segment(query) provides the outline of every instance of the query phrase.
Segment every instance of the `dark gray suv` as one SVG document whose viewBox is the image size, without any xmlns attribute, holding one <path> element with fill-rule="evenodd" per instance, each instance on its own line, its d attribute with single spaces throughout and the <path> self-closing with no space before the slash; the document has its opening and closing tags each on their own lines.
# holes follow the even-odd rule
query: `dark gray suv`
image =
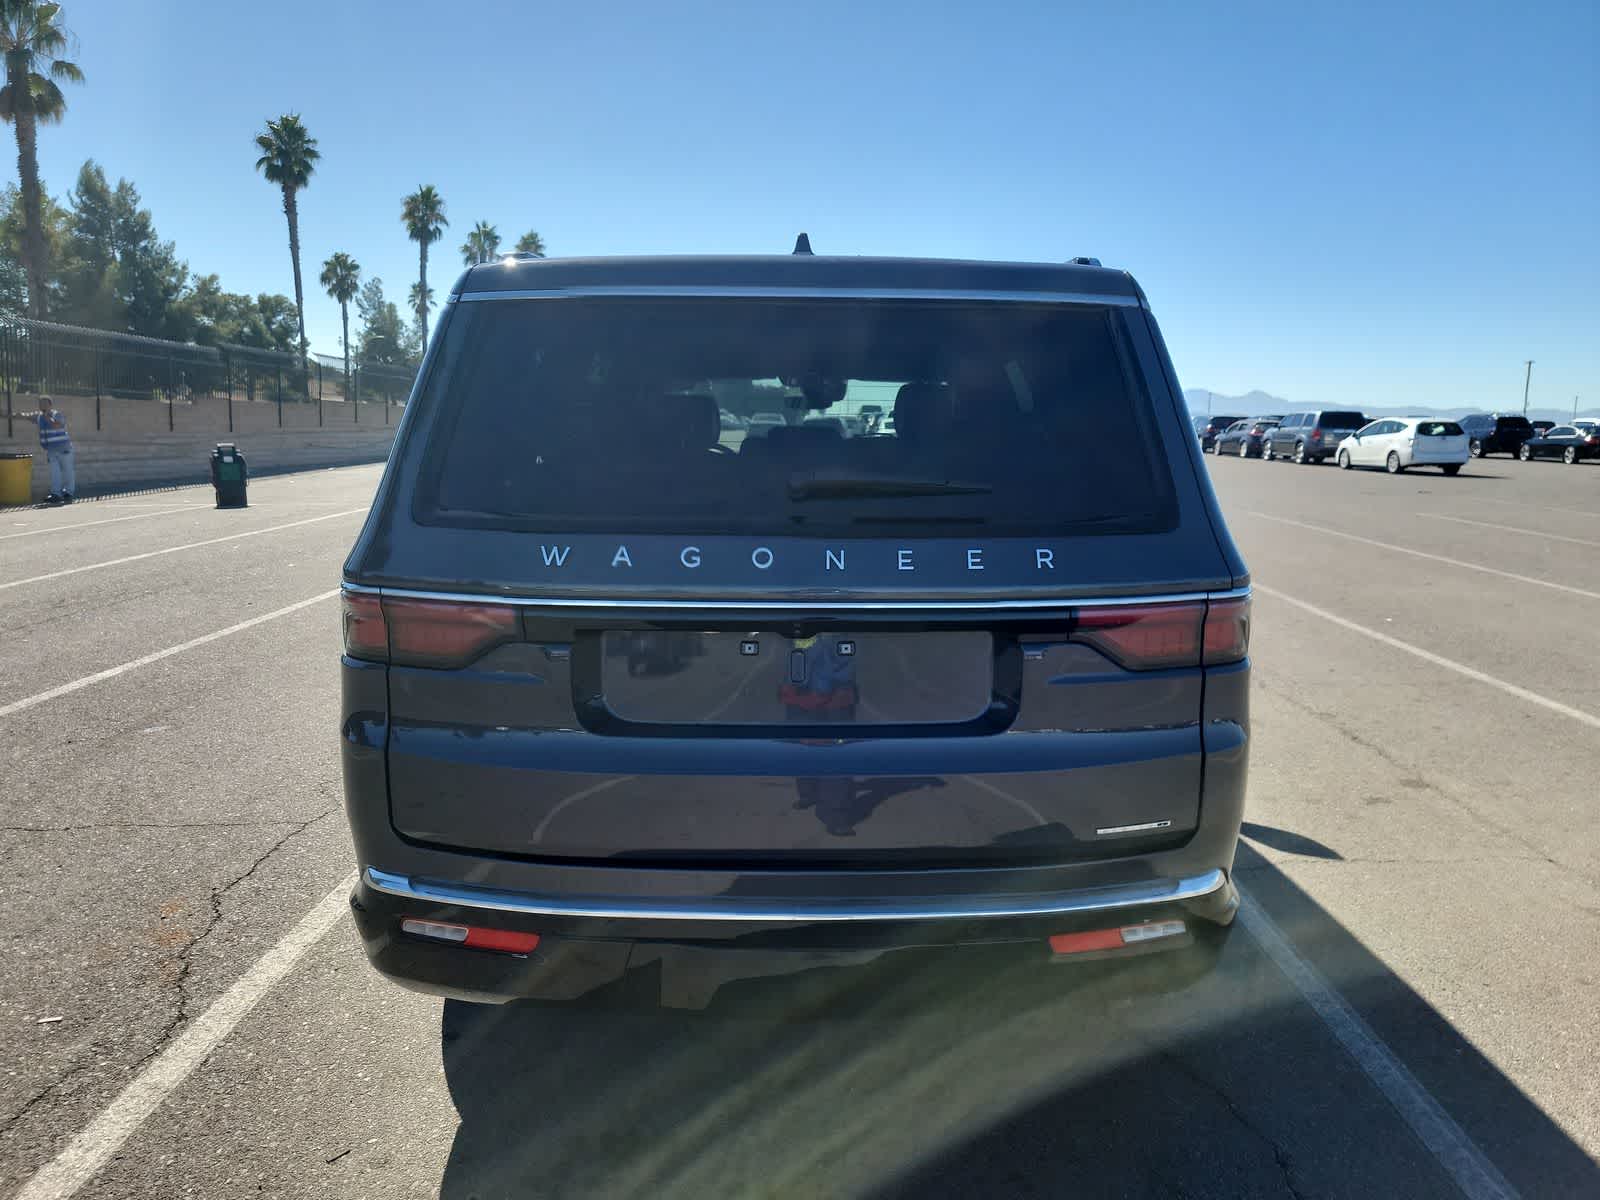
<svg viewBox="0 0 1600 1200">
<path fill-rule="evenodd" d="M 908 951 L 959 954 L 980 945 L 1044 963 L 1174 951 L 1204 965 L 1219 947 L 1239 901 L 1230 878 L 1244 801 L 1248 738 L 1248 576 L 1215 502 L 1162 339 L 1140 288 L 1126 273 L 1088 266 L 798 256 L 510 261 L 469 269 L 450 295 L 367 522 L 345 566 L 342 744 L 347 806 L 362 876 L 351 903 L 374 966 L 405 985 L 463 999 L 575 998 L 652 966 L 666 1004 L 702 1005 L 719 983 Z M 764 437 L 721 427 L 719 404 L 787 409 Z M 875 403 L 893 412 L 892 433 L 843 438 L 833 420 Z"/>
</svg>

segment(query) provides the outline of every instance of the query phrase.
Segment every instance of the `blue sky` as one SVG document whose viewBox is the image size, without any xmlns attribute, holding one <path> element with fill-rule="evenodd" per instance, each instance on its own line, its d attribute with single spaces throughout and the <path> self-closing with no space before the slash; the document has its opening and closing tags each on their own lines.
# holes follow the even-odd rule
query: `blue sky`
<svg viewBox="0 0 1600 1200">
<path fill-rule="evenodd" d="M 64 194 L 86 156 L 136 183 L 163 234 L 198 272 L 218 272 L 230 290 L 292 292 L 278 196 L 253 172 L 252 136 L 270 115 L 297 110 L 320 143 L 324 161 L 301 202 L 309 332 L 315 349 L 337 353 L 338 309 L 314 284 L 322 258 L 348 250 L 402 303 L 417 261 L 398 219 L 401 196 L 425 181 L 441 189 L 452 225 L 435 251 L 439 295 L 460 267 L 456 249 L 475 219 L 494 221 L 509 245 L 528 226 L 541 230 L 554 254 L 786 251 L 803 227 L 820 251 L 1048 260 L 1086 253 L 1134 271 L 1150 295 L 1185 385 L 1234 394 L 1258 387 L 1305 405 L 1520 407 L 1524 358 L 1534 358 L 1534 406 L 1600 405 L 1600 8 L 1590 2 L 1508 5 L 1078 4 L 586 4 L 172 3 L 65 0 L 87 84 L 71 90 L 65 123 L 41 131 L 40 164 L 52 193 Z"/>
</svg>

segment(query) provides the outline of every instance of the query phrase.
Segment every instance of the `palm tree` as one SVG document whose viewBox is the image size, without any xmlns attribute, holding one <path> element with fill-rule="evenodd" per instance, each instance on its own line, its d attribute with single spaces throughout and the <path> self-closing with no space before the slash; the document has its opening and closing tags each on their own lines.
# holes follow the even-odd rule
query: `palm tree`
<svg viewBox="0 0 1600 1200">
<path fill-rule="evenodd" d="M 343 252 L 336 252 L 324 262 L 320 278 L 320 282 L 330 296 L 340 304 L 343 335 L 345 392 L 348 398 L 350 392 L 350 348 L 348 332 L 348 304 L 356 296 L 359 286 L 360 266 L 351 256 Z"/>
<path fill-rule="evenodd" d="M 529 253 L 542 259 L 546 254 L 545 244 L 541 235 L 535 230 L 529 230 L 520 237 L 516 245 L 517 252 Z"/>
<path fill-rule="evenodd" d="M 83 74 L 75 64 L 59 57 L 69 47 L 70 35 L 58 20 L 60 5 L 22 0 L 5 0 L 0 5 L 0 53 L 4 56 L 5 82 L 0 87 L 0 119 L 14 123 L 24 217 L 22 257 L 27 284 L 29 316 L 44 317 L 48 266 L 42 216 L 42 195 L 37 162 L 37 124 L 59 122 L 67 104 L 56 80 L 83 82 Z"/>
<path fill-rule="evenodd" d="M 262 154 L 255 164 L 269 182 L 280 185 L 288 230 L 301 354 L 305 355 L 308 345 L 305 330 L 303 293 L 300 260 L 297 201 L 296 192 L 307 185 L 319 155 L 315 139 L 310 137 L 297 114 L 287 114 L 267 122 L 266 131 L 256 136 L 255 141 Z"/>
<path fill-rule="evenodd" d="M 501 239 L 496 228 L 485 221 L 479 221 L 470 233 L 461 248 L 464 262 L 468 266 L 488 262 L 498 254 Z"/>
<path fill-rule="evenodd" d="M 426 351 L 427 342 L 426 335 L 426 315 L 434 305 L 434 290 L 431 286 L 424 289 L 420 283 L 412 283 L 408 295 L 408 305 L 414 313 L 417 313 L 420 327 L 423 331 L 420 335 L 422 351 Z"/>
<path fill-rule="evenodd" d="M 442 237 L 444 227 L 449 224 L 444 215 L 444 202 L 432 185 L 423 185 L 415 192 L 404 198 L 401 218 L 407 229 L 408 236 L 419 244 L 419 281 L 417 290 L 413 294 L 413 301 L 425 350 L 428 337 L 428 320 L 427 299 L 432 296 L 427 284 L 428 246 Z"/>
</svg>

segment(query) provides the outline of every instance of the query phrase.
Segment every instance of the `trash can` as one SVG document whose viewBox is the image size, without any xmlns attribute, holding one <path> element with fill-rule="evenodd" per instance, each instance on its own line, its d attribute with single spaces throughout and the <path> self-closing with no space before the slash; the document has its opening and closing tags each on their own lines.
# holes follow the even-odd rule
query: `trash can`
<svg viewBox="0 0 1600 1200">
<path fill-rule="evenodd" d="M 233 443 L 219 443 L 212 452 L 210 462 L 212 483 L 215 491 L 215 501 L 218 508 L 247 506 L 247 467 L 244 457 Z"/>
<path fill-rule="evenodd" d="M 0 452 L 0 506 L 27 505 L 32 501 L 32 454 L 28 452 Z"/>
</svg>

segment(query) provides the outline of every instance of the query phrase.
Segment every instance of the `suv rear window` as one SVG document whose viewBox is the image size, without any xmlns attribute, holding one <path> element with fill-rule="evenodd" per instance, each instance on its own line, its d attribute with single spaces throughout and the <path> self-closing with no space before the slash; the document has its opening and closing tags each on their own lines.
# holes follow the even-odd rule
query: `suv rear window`
<svg viewBox="0 0 1600 1200">
<path fill-rule="evenodd" d="M 1495 424 L 1497 429 L 1532 430 L 1532 425 L 1528 419 L 1518 416 L 1496 417 Z"/>
<path fill-rule="evenodd" d="M 1155 532 L 1175 525 L 1174 486 L 1147 395 L 1115 315 L 1108 310 L 1046 305 L 859 300 L 569 298 L 463 303 L 453 313 L 430 390 L 440 407 L 424 461 L 416 516 L 426 523 L 538 529 L 647 532 L 934 536 L 976 527 L 996 535 Z M 738 412 L 740 396 L 785 417 L 762 433 L 720 429 L 718 404 Z M 869 403 L 882 404 L 893 416 L 893 433 L 859 436 L 841 419 Z"/>
<path fill-rule="evenodd" d="M 1347 429 L 1352 430 L 1360 428 L 1367 423 L 1367 419 L 1362 413 L 1354 411 L 1330 411 L 1321 413 L 1318 422 L 1319 427 L 1326 429 Z"/>
<path fill-rule="evenodd" d="M 1417 424 L 1417 432 L 1418 436 L 1457 436 L 1463 433 L 1462 427 L 1455 422 L 1445 421 L 1424 421 Z"/>
</svg>

